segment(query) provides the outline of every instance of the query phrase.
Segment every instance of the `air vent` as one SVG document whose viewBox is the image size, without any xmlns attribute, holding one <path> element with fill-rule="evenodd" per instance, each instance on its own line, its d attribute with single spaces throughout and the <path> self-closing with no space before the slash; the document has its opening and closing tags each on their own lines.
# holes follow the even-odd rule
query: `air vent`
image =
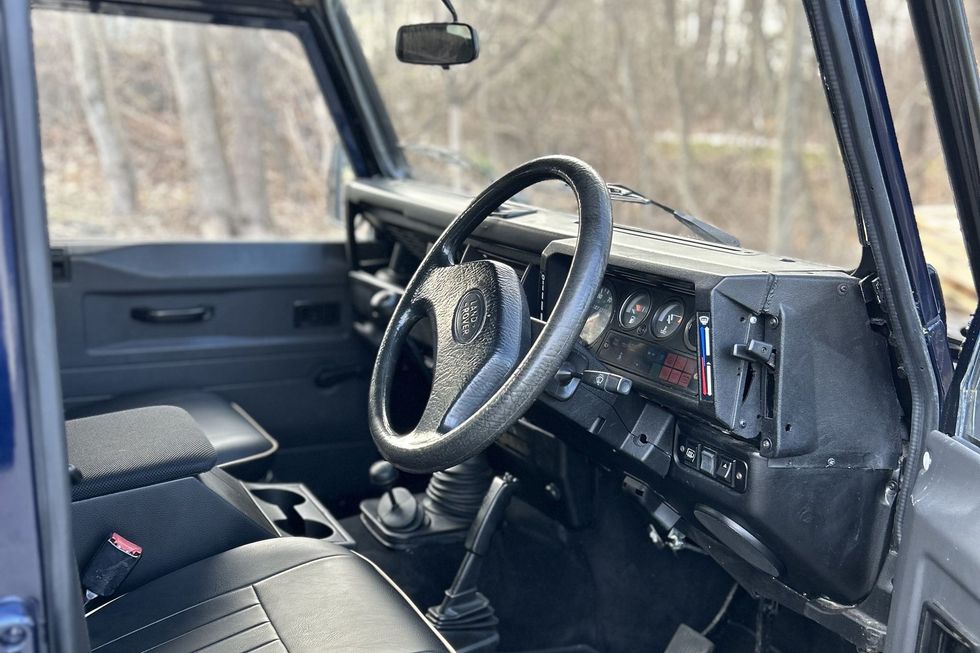
<svg viewBox="0 0 980 653">
<path fill-rule="evenodd" d="M 977 642 L 965 634 L 963 627 L 957 623 L 938 605 L 929 602 L 923 605 L 916 653 L 976 653 L 978 649 Z"/>
</svg>

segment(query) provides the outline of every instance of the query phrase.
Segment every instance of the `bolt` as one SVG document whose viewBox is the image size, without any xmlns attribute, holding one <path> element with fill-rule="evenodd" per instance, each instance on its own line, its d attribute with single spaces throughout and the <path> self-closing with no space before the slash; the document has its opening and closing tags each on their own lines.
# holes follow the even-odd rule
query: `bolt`
<svg viewBox="0 0 980 653">
<path fill-rule="evenodd" d="M 767 450 L 768 450 L 772 447 L 772 443 L 770 439 L 768 438 L 764 438 L 761 443 L 762 449 Z"/>
<path fill-rule="evenodd" d="M 749 319 L 750 324 L 756 324 L 758 320 L 757 321 L 757 317 L 753 315 Z"/>
<path fill-rule="evenodd" d="M 23 626 L 18 625 L 14 625 L 9 627 L 0 634 L 0 645 L 9 648 L 20 646 L 26 640 L 28 632 Z"/>
<path fill-rule="evenodd" d="M 846 295 L 849 291 L 849 286 L 843 283 L 838 286 L 837 290 L 840 295 Z"/>
<path fill-rule="evenodd" d="M 561 499 L 561 491 L 555 483 L 551 482 L 546 485 L 544 489 L 551 499 L 557 501 Z"/>
<path fill-rule="evenodd" d="M 887 486 L 888 490 L 892 492 L 896 492 L 899 490 L 899 486 L 898 482 L 894 480 L 890 480 L 887 484 Z"/>
<path fill-rule="evenodd" d="M 827 463 L 828 467 L 832 467 L 836 465 L 836 459 L 832 457 L 828 458 Z"/>
<path fill-rule="evenodd" d="M 774 316 L 771 316 L 768 323 L 770 328 L 774 328 L 778 326 L 779 322 L 778 318 Z"/>
</svg>

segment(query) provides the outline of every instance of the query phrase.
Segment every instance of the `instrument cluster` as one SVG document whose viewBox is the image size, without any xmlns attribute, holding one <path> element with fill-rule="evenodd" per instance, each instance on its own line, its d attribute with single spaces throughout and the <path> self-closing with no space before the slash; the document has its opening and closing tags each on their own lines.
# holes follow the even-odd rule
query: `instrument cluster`
<svg viewBox="0 0 980 653">
<path fill-rule="evenodd" d="M 698 338 L 697 320 L 693 307 L 693 297 L 670 288 L 639 284 L 608 277 L 597 294 L 581 335 L 586 344 L 595 351 L 600 359 L 609 366 L 686 394 L 697 394 L 699 389 Z"/>
</svg>

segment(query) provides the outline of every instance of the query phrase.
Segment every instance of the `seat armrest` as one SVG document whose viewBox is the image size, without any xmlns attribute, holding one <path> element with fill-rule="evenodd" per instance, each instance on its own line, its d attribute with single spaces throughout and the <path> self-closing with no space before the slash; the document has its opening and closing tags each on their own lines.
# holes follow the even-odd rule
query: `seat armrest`
<svg viewBox="0 0 980 653">
<path fill-rule="evenodd" d="M 212 470 L 216 463 L 216 453 L 213 446 L 186 410 L 172 406 L 153 406 L 66 421 L 68 460 L 80 473 L 81 478 L 72 485 L 72 500 L 76 501 L 193 476 Z"/>
</svg>

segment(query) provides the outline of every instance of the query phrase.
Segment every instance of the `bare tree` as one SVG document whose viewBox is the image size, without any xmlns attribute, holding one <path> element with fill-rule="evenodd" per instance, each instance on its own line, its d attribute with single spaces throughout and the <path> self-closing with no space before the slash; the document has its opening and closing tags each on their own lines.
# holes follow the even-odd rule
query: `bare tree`
<svg viewBox="0 0 980 653">
<path fill-rule="evenodd" d="M 686 210 L 694 212 L 702 212 L 695 195 L 692 180 L 692 168 L 696 165 L 691 144 L 691 116 L 692 104 L 689 97 L 690 93 L 688 86 L 690 81 L 686 68 L 685 53 L 679 41 L 678 32 L 681 28 L 678 18 L 678 9 L 676 0 L 669 0 L 664 3 L 667 34 L 670 45 L 667 54 L 670 60 L 671 83 L 674 93 L 674 110 L 680 141 L 680 160 L 675 180 L 675 184 Z"/>
<path fill-rule="evenodd" d="M 177 100 L 186 155 L 194 189 L 197 210 L 206 234 L 237 234 L 237 211 L 233 178 L 225 156 L 224 145 L 219 125 L 213 84 L 203 30 L 198 26 L 167 22 L 165 39 L 167 47 L 167 56 Z"/>
<path fill-rule="evenodd" d="M 104 37 L 102 31 L 102 24 L 97 17 L 89 15 L 73 15 L 70 22 L 71 48 L 75 72 L 75 79 L 81 95 L 83 110 L 90 133 L 95 144 L 105 180 L 109 189 L 110 209 L 114 215 L 130 215 L 137 210 L 137 193 L 134 175 L 106 68 L 108 62 L 104 52 Z"/>
<path fill-rule="evenodd" d="M 790 2 L 787 10 L 786 23 L 787 36 L 785 61 L 780 82 L 779 113 L 779 127 L 776 158 L 772 170 L 772 196 L 768 229 L 768 246 L 771 251 L 785 251 L 795 218 L 795 198 L 801 179 L 801 170 L 799 152 L 800 109 L 802 94 L 802 86 L 800 66 L 804 25 L 799 3 Z"/>
<path fill-rule="evenodd" d="M 264 50 L 260 35 L 251 31 L 226 33 L 223 51 L 227 61 L 228 93 L 227 112 L 229 119 L 229 152 L 235 179 L 239 221 L 235 230 L 238 234 L 252 236 L 267 235 L 273 228 L 268 201 L 264 149 L 265 126 L 269 117 L 262 84 L 258 83 Z"/>
</svg>

